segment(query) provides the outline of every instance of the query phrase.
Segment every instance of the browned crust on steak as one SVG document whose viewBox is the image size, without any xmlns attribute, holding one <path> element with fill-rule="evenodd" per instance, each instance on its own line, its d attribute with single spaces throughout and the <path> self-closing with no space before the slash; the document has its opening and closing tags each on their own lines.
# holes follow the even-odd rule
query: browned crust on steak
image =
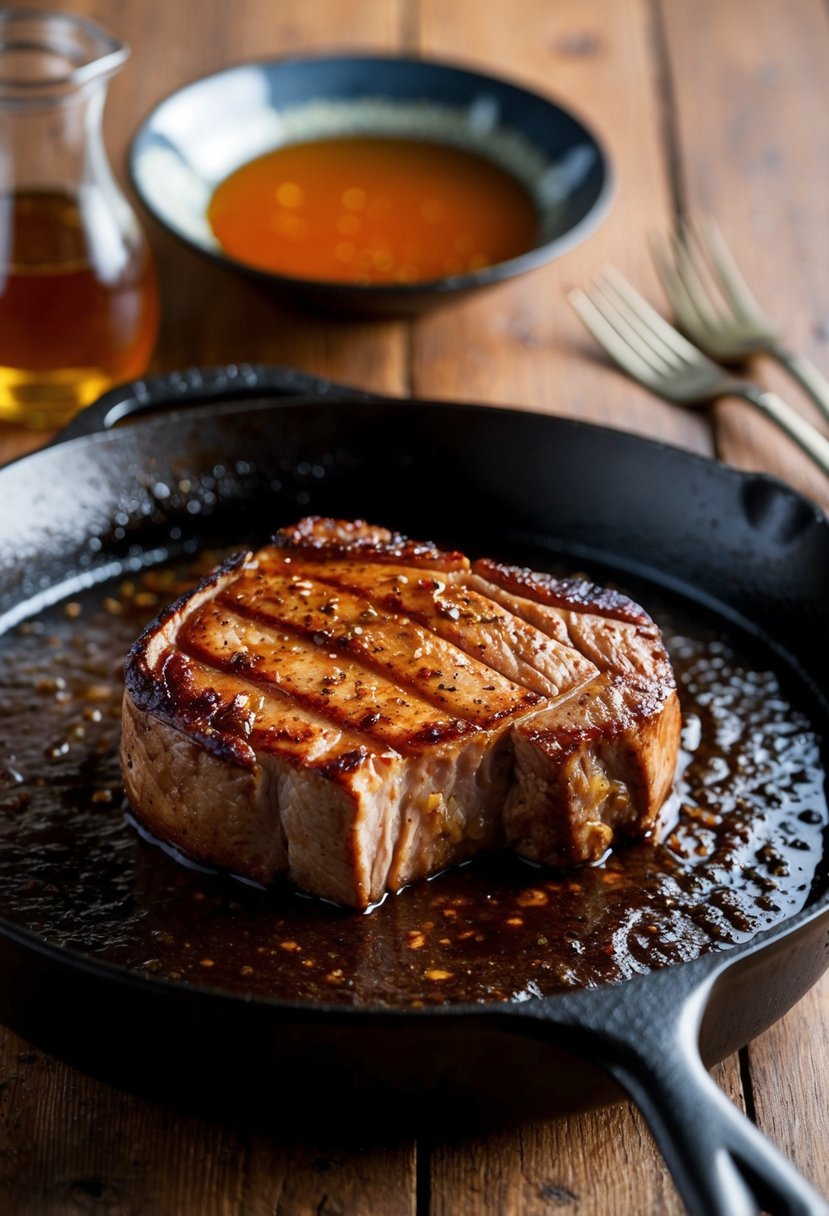
<svg viewBox="0 0 829 1216">
<path fill-rule="evenodd" d="M 616 839 L 652 833 L 672 778 L 678 744 L 679 712 L 673 677 L 657 628 L 643 609 L 618 593 L 483 559 L 470 566 L 468 558 L 366 523 L 311 517 L 279 532 L 272 546 L 233 558 L 159 616 L 144 632 L 127 659 L 123 753 L 125 784 L 137 816 L 151 831 L 189 854 L 265 883 L 284 870 L 305 890 L 363 908 L 387 891 L 505 842 L 528 858 L 559 866 L 597 860 Z"/>
<path fill-rule="evenodd" d="M 429 542 L 414 541 L 399 533 L 367 523 L 362 520 L 350 521 L 309 516 L 295 525 L 281 529 L 273 537 L 274 546 L 300 550 L 307 558 L 343 556 L 362 561 L 397 561 L 402 565 L 416 568 L 421 566 L 448 571 L 469 569 L 469 559 L 461 552 L 440 550 Z"/>
<path fill-rule="evenodd" d="M 475 560 L 472 566 L 473 571 L 505 590 L 542 604 L 580 612 L 592 612 L 636 624 L 652 624 L 651 618 L 639 605 L 618 591 L 599 587 L 585 579 L 569 578 L 563 579 L 522 567 L 506 565 L 487 558 Z"/>
</svg>

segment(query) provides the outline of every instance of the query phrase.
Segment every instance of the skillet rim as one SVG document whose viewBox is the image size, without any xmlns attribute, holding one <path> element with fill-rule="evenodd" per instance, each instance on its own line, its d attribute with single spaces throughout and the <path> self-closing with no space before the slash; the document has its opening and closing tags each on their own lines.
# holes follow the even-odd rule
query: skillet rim
<svg viewBox="0 0 829 1216">
<path fill-rule="evenodd" d="M 589 1002 L 592 994 L 646 985 L 653 976 L 678 975 L 677 986 L 687 981 L 694 989 L 730 969 L 733 964 L 760 953 L 829 912 L 829 885 L 807 906 L 739 944 L 615 982 L 561 991 L 521 1001 L 509 1000 L 450 1002 L 420 1008 L 402 1005 L 354 1004 L 268 997 L 150 975 L 47 940 L 0 916 L 0 937 L 59 966 L 71 966 L 105 982 L 112 982 L 161 997 L 190 1001 L 209 1000 L 235 1010 L 247 1009 L 257 1016 L 282 1013 L 295 1019 L 331 1020 L 340 1017 L 353 1023 L 412 1021 L 413 1015 L 426 1022 L 436 1017 L 475 1015 L 493 1017 L 514 1015 L 523 1008 L 555 1007 L 563 1011 L 575 1003 Z M 723 462 L 662 440 L 613 427 L 533 409 L 371 394 L 355 397 L 345 386 L 335 385 L 324 399 L 304 391 L 282 399 L 272 396 L 265 385 L 247 401 L 226 400 L 193 402 L 140 420 L 141 429 L 159 430 L 184 420 L 298 408 L 311 404 L 332 411 L 366 404 L 437 408 L 441 411 L 509 419 L 522 415 L 579 433 L 600 432 L 613 443 L 665 453 L 674 459 L 711 470 L 738 485 L 767 484 L 793 497 L 811 515 L 810 527 L 829 530 L 829 518 L 817 504 L 773 474 L 738 469 Z M 133 427 L 108 426 L 105 416 L 93 406 L 88 410 L 94 429 L 84 430 L 72 424 L 49 444 L 0 467 L 0 485 L 6 471 L 58 449 L 68 450 L 120 443 Z M 782 659 L 828 712 L 828 694 L 809 679 L 796 658 L 735 609 L 700 591 L 696 602 L 719 613 L 720 617 L 744 628 Z M 661 583 L 651 576 L 651 583 L 682 593 L 679 581 L 666 574 Z M 689 581 L 684 585 L 689 593 L 694 585 Z"/>
</svg>

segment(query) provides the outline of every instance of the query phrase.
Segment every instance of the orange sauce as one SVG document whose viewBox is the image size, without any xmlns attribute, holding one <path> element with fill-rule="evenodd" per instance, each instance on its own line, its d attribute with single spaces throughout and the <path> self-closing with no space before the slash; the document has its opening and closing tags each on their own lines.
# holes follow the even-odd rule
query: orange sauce
<svg viewBox="0 0 829 1216">
<path fill-rule="evenodd" d="M 533 246 L 537 232 L 537 212 L 527 191 L 512 175 L 480 156 L 455 146 L 393 137 L 358 136 L 326 139 L 281 147 L 240 167 L 217 187 L 208 207 L 208 219 L 219 242 L 230 256 L 261 269 L 299 278 L 354 283 L 408 283 L 466 273 L 517 256 Z"/>
</svg>

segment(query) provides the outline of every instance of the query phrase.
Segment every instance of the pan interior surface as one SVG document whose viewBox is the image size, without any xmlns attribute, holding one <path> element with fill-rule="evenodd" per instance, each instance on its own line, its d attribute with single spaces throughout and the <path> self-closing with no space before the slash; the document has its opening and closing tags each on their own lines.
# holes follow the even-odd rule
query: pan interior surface
<svg viewBox="0 0 829 1216">
<path fill-rule="evenodd" d="M 240 997 L 388 1008 L 512 1000 L 602 985 L 751 940 L 803 908 L 826 903 L 825 701 L 816 690 L 827 686 L 827 525 L 803 499 L 768 479 L 752 478 L 619 432 L 514 411 L 413 402 L 305 401 L 279 406 L 265 402 L 197 408 L 56 446 L 0 471 L 6 514 L 0 540 L 0 804 L 0 915 L 10 935 L 23 928 L 66 959 L 105 961 L 133 974 Z M 677 666 L 685 717 L 683 772 L 658 839 L 615 852 L 598 866 L 558 875 L 494 857 L 394 895 L 368 916 L 354 915 L 283 889 L 266 892 L 185 864 L 138 835 L 123 805 L 116 749 L 123 657 L 142 627 L 177 590 L 230 548 L 256 547 L 275 529 L 309 513 L 363 518 L 468 552 L 617 584 L 658 618 Z"/>
<path fill-rule="evenodd" d="M 659 838 L 618 849 L 599 864 L 559 875 L 504 857 L 488 858 L 391 896 L 368 916 L 347 912 L 282 887 L 264 891 L 229 876 L 200 869 L 140 836 L 123 802 L 117 754 L 122 658 L 144 624 L 223 555 L 208 548 L 172 563 L 125 573 L 21 622 L 0 643 L 0 917 L 53 945 L 142 974 L 244 996 L 394 1008 L 524 999 L 617 981 L 744 942 L 821 897 L 825 889 L 824 842 L 829 816 L 825 795 L 819 724 L 809 697 L 762 646 L 709 614 L 651 586 L 623 584 L 660 623 L 677 670 L 684 716 L 682 764 L 676 791 L 663 813 Z M 549 569 L 549 557 L 504 538 L 497 556 Z"/>
</svg>

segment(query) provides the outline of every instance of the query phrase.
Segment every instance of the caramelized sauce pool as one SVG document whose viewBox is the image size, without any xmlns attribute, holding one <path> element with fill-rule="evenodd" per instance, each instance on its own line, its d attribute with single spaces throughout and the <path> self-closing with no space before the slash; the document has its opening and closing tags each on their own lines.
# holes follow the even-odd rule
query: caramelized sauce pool
<svg viewBox="0 0 829 1216">
<path fill-rule="evenodd" d="M 514 177 L 486 159 L 459 147 L 418 140 L 388 137 L 360 136 L 324 139 L 281 147 L 242 166 L 217 187 L 208 207 L 208 219 L 219 242 L 229 255 L 259 268 L 293 277 L 360 284 L 418 282 L 466 273 L 516 256 L 532 248 L 537 234 L 537 214 L 530 196 Z"/>
<path fill-rule="evenodd" d="M 173 571 L 155 571 L 52 609 L 0 640 L 0 915 L 58 944 L 153 975 L 237 992 L 342 1003 L 414 1006 L 452 1001 L 514 1000 L 618 980 L 739 943 L 797 911 L 826 884 L 823 850 L 828 817 L 818 735 L 797 700 L 769 667 L 765 655 L 744 651 L 686 610 L 643 597 L 662 627 L 675 665 L 684 713 L 683 770 L 658 842 L 643 842 L 612 853 L 602 864 L 559 875 L 500 857 L 476 863 L 390 897 L 369 916 L 346 912 L 282 888 L 264 892 L 229 877 L 188 868 L 139 836 L 125 816 L 117 754 L 122 658 L 143 624 L 183 587 Z"/>
</svg>

